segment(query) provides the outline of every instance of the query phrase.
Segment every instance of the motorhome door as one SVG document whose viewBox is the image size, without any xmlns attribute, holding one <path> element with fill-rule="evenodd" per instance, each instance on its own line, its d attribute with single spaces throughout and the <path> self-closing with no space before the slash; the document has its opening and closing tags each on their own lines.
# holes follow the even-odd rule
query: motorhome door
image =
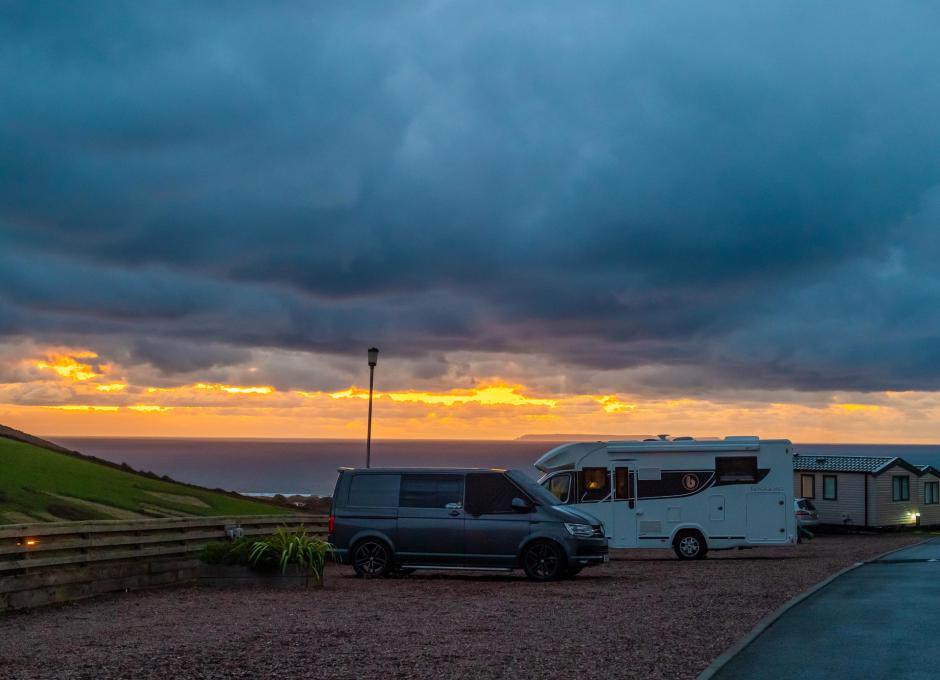
<svg viewBox="0 0 940 680">
<path fill-rule="evenodd" d="M 636 547 L 637 543 L 636 522 L 636 471 L 634 467 L 629 465 L 615 465 L 612 470 L 613 483 L 612 506 L 613 539 L 611 543 L 611 547 L 625 548 Z"/>
</svg>

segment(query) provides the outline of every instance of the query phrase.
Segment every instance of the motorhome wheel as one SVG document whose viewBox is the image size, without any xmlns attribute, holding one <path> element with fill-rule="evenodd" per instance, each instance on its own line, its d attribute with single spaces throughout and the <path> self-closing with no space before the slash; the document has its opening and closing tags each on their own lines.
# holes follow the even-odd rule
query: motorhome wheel
<svg viewBox="0 0 940 680">
<path fill-rule="evenodd" d="M 700 533 L 696 531 L 683 531 L 678 534 L 674 542 L 674 549 L 676 554 L 680 560 L 703 559 L 707 551 L 707 546 L 704 539 Z"/>
</svg>

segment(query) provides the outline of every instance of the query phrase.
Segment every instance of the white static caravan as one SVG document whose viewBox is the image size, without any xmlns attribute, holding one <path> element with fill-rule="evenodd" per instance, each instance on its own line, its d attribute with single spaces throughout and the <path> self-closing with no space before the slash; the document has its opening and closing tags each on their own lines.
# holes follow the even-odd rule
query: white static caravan
<svg viewBox="0 0 940 680">
<path fill-rule="evenodd" d="M 570 443 L 546 452 L 534 465 L 545 474 L 539 482 L 564 503 L 588 512 L 603 523 L 612 548 L 673 548 L 680 559 L 702 558 L 709 549 L 727 549 L 746 546 L 791 545 L 798 540 L 793 500 L 793 445 L 787 440 L 761 440 L 757 437 L 727 437 L 721 440 L 697 440 L 687 437 L 669 439 L 664 436 L 656 440 Z"/>
</svg>

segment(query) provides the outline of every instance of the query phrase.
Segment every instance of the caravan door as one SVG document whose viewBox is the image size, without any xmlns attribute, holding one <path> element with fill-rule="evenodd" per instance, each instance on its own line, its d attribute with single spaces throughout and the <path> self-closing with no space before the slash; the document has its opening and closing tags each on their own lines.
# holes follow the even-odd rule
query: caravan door
<svg viewBox="0 0 940 680">
<path fill-rule="evenodd" d="M 626 465 L 615 465 L 612 471 L 613 483 L 613 493 L 611 498 L 612 510 L 612 536 L 611 547 L 628 548 L 637 546 L 636 519 L 636 471 L 634 467 Z"/>
</svg>

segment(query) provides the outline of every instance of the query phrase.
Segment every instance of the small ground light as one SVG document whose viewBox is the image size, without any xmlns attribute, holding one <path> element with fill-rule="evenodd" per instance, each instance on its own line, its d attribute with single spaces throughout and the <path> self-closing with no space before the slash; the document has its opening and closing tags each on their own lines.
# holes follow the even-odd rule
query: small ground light
<svg viewBox="0 0 940 680">
<path fill-rule="evenodd" d="M 37 545 L 39 542 L 39 540 L 35 538 L 26 538 L 20 541 L 18 545 L 23 546 L 31 547 Z"/>
</svg>

